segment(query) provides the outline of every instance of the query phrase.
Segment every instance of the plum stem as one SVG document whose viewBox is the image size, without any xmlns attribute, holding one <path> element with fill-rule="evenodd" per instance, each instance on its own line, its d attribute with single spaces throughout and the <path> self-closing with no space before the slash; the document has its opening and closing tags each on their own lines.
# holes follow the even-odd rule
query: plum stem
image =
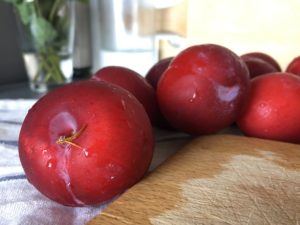
<svg viewBox="0 0 300 225">
<path fill-rule="evenodd" d="M 86 129 L 87 125 L 84 125 L 80 130 L 76 132 L 74 130 L 71 136 L 60 136 L 56 142 L 58 144 L 68 144 L 78 148 L 83 149 L 82 147 L 73 142 L 73 140 L 74 140 L 80 136 L 83 132 Z"/>
</svg>

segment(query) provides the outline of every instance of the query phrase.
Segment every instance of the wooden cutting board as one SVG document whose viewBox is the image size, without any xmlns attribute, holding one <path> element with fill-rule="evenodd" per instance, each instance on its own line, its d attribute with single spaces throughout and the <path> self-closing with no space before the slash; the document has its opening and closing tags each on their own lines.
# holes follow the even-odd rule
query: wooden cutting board
<svg viewBox="0 0 300 225">
<path fill-rule="evenodd" d="M 193 224 L 216 225 L 226 224 L 235 225 L 274 225 L 272 224 L 300 225 L 300 145 L 297 145 L 233 135 L 213 135 L 200 137 L 192 141 L 141 181 L 122 195 L 105 210 L 88 223 L 89 225 L 122 224 L 165 224 L 176 225 Z"/>
</svg>

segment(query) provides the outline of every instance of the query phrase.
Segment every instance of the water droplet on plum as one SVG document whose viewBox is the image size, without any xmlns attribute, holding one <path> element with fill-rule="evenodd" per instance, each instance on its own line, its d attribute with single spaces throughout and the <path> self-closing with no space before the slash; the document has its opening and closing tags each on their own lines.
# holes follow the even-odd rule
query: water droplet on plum
<svg viewBox="0 0 300 225">
<path fill-rule="evenodd" d="M 193 103 L 195 100 L 197 96 L 197 93 L 195 91 L 192 97 L 189 101 L 189 102 Z"/>
<path fill-rule="evenodd" d="M 266 106 L 265 103 L 260 103 L 259 106 L 263 108 L 264 107 Z"/>
<path fill-rule="evenodd" d="M 56 165 L 56 161 L 53 159 L 49 159 L 46 164 L 46 167 L 50 169 L 56 168 L 55 167 Z"/>
<path fill-rule="evenodd" d="M 44 155 L 48 153 L 48 151 L 49 150 L 45 149 L 43 150 L 42 151 L 43 156 Z"/>
<path fill-rule="evenodd" d="M 121 101 L 123 109 L 126 111 L 127 110 L 126 103 L 124 99 L 121 100 Z"/>
<path fill-rule="evenodd" d="M 83 153 L 85 157 L 89 157 L 89 153 L 87 149 L 85 147 L 83 150 Z"/>
</svg>

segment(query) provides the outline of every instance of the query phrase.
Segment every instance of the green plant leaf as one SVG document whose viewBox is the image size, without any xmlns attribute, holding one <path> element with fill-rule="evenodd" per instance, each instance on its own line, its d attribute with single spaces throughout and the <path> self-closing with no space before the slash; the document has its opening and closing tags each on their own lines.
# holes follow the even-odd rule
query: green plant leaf
<svg viewBox="0 0 300 225">
<path fill-rule="evenodd" d="M 57 32 L 56 31 L 53 27 L 47 20 L 42 17 L 37 16 L 33 16 L 30 25 L 30 29 L 37 49 L 41 49 L 46 47 L 47 45 L 52 43 L 56 37 L 57 36 Z"/>
<path fill-rule="evenodd" d="M 21 20 L 24 25 L 28 25 L 31 17 L 34 12 L 34 7 L 33 2 L 29 2 L 22 0 L 3 0 L 6 2 L 13 5 L 14 9 L 18 15 L 19 15 Z"/>
<path fill-rule="evenodd" d="M 24 25 L 28 25 L 32 16 L 34 13 L 34 7 L 32 3 L 28 3 L 24 2 L 24 3 L 17 4 L 15 7 L 19 14 L 21 20 Z"/>
</svg>

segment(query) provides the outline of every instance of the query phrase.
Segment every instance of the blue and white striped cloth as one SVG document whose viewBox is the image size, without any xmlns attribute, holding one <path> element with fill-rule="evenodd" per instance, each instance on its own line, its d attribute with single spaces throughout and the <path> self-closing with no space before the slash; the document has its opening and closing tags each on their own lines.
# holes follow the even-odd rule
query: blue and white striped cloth
<svg viewBox="0 0 300 225">
<path fill-rule="evenodd" d="M 61 205 L 49 200 L 37 191 L 27 180 L 19 160 L 18 151 L 18 137 L 22 122 L 26 115 L 28 110 L 35 102 L 35 100 L 23 100 L 0 100 L 0 225 L 67 225 L 80 225 L 84 224 L 92 218 L 102 210 L 103 206 L 74 208 Z"/>
</svg>

